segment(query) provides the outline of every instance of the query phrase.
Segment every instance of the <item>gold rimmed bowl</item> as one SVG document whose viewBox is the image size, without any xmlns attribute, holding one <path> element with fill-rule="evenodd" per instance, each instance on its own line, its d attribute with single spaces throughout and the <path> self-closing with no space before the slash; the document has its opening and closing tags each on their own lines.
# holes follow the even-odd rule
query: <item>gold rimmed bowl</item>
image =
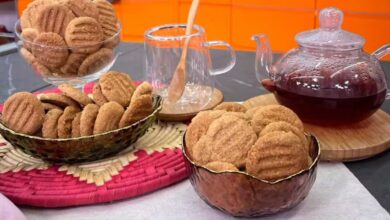
<svg viewBox="0 0 390 220">
<path fill-rule="evenodd" d="M 160 96 L 153 96 L 153 112 L 145 118 L 129 126 L 100 134 L 75 138 L 57 139 L 44 138 L 36 136 L 27 135 L 15 132 L 5 126 L 1 120 L 0 123 L 0 133 L 4 138 L 6 140 L 14 146 L 19 148 L 27 154 L 40 158 L 46 161 L 57 163 L 71 163 L 91 161 L 101 159 L 115 154 L 129 147 L 139 139 L 156 120 L 157 114 L 161 109 L 161 104 L 162 100 Z"/>
<path fill-rule="evenodd" d="M 315 136 L 308 134 L 306 136 L 310 143 L 310 155 L 313 161 L 310 167 L 297 173 L 282 179 L 273 182 L 262 180 L 241 171 L 231 171 L 217 172 L 197 164 L 188 156 L 185 140 L 183 137 L 183 153 L 190 167 L 191 172 L 190 177 L 190 181 L 198 196 L 210 206 L 236 217 L 255 217 L 272 214 L 287 210 L 296 206 L 307 196 L 315 181 L 320 154 L 320 144 Z"/>
</svg>

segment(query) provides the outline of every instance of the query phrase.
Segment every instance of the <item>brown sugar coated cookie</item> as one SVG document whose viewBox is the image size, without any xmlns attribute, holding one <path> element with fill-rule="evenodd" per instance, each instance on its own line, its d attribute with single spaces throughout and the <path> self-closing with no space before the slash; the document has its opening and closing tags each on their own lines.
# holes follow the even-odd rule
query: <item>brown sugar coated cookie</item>
<svg viewBox="0 0 390 220">
<path fill-rule="evenodd" d="M 72 123 L 78 112 L 80 112 L 80 109 L 71 106 L 67 106 L 69 107 L 66 107 L 63 113 L 59 119 L 58 122 L 58 128 L 57 126 L 58 132 L 58 137 L 61 138 L 70 138 L 72 135 Z"/>
<path fill-rule="evenodd" d="M 105 39 L 107 39 L 115 35 L 119 29 L 117 25 L 118 24 L 118 20 L 114 9 L 111 3 L 105 0 L 94 0 L 93 3 L 97 6 L 99 14 L 99 18 L 98 19 L 102 26 L 103 31 L 104 33 Z"/>
<path fill-rule="evenodd" d="M 100 84 L 98 83 L 96 83 L 93 88 L 93 93 L 92 91 L 93 97 L 94 102 L 100 106 L 104 105 L 103 104 L 108 102 L 108 101 L 104 96 L 101 90 Z"/>
<path fill-rule="evenodd" d="M 37 14 L 36 26 L 39 32 L 53 32 L 58 34 L 64 37 L 66 28 L 71 20 L 73 20 L 75 17 L 71 10 L 69 10 L 66 6 L 59 4 L 50 4 L 52 5 L 47 5 L 43 7 L 38 15 Z"/>
<path fill-rule="evenodd" d="M 94 127 L 94 134 L 98 134 L 106 132 L 117 129 L 119 125 L 119 122 L 124 112 L 124 108 L 119 104 L 115 102 L 109 102 L 104 104 L 104 105 L 100 107 L 98 115 L 97 115 Z"/>
<path fill-rule="evenodd" d="M 228 171 L 238 171 L 238 168 L 234 166 L 234 165 L 230 163 L 217 161 L 213 161 L 205 165 L 205 167 L 211 170 L 219 172 Z"/>
<path fill-rule="evenodd" d="M 50 68 L 55 68 L 59 67 L 65 63 L 67 59 L 68 55 L 68 51 L 67 46 L 65 42 L 61 36 L 55 33 L 47 32 L 49 33 L 41 33 L 35 38 L 33 47 L 32 48 L 32 53 L 40 63 Z"/>
<path fill-rule="evenodd" d="M 32 28 L 26 28 L 22 30 L 21 36 L 23 40 L 23 47 L 30 51 L 31 51 L 32 47 L 32 44 L 37 36 L 39 35 L 39 33 L 36 29 Z"/>
<path fill-rule="evenodd" d="M 79 108 L 79 104 L 77 102 L 70 98 L 64 95 L 55 93 L 47 93 L 45 94 L 41 94 L 39 98 L 41 102 L 45 103 L 49 103 L 60 107 L 63 108 L 68 107 L 66 106 L 71 106 Z"/>
<path fill-rule="evenodd" d="M 99 15 L 99 11 L 95 4 L 90 0 L 65 0 L 64 2 L 67 7 L 72 10 L 74 14 L 78 17 L 90 17 L 95 19 L 98 20 Z"/>
<path fill-rule="evenodd" d="M 109 72 L 105 74 L 100 78 L 99 82 L 103 95 L 110 101 L 115 101 L 122 105 L 124 107 L 130 106 L 129 105 L 130 101 L 132 97 L 134 91 L 134 87 L 133 82 L 129 75 L 127 74 L 115 71 L 109 71 Z"/>
<path fill-rule="evenodd" d="M 99 70 L 109 63 L 112 60 L 113 56 L 113 51 L 110 49 L 106 48 L 102 48 L 96 52 L 89 55 L 81 64 L 78 71 L 78 75 L 81 76 L 97 72 Z"/>
<path fill-rule="evenodd" d="M 66 62 L 65 63 L 60 69 L 63 74 L 64 72 L 64 75 L 77 75 L 78 73 L 79 68 L 81 64 L 87 56 L 87 54 L 77 53 L 71 53 L 68 57 Z"/>
<path fill-rule="evenodd" d="M 69 84 L 62 84 L 58 86 L 58 89 L 66 96 L 74 100 L 80 104 L 81 106 L 85 106 L 94 102 L 84 93 L 80 90 L 75 88 Z"/>
<path fill-rule="evenodd" d="M 42 128 L 42 136 L 45 138 L 56 138 L 58 137 L 58 133 L 57 129 L 58 125 L 58 121 L 60 117 L 63 113 L 63 110 L 53 109 L 49 111 L 48 112 L 45 116 Z"/>
<path fill-rule="evenodd" d="M 152 113 L 153 111 L 153 105 L 152 96 L 150 95 L 143 95 L 132 100 L 128 108 L 127 108 L 120 121 L 119 126 L 121 128 L 128 126 L 146 117 Z"/>
<path fill-rule="evenodd" d="M 44 109 L 41 103 L 36 96 L 30 93 L 26 92 L 18 92 L 8 98 L 4 104 L 4 108 L 2 114 L 2 119 L 7 127 L 16 132 L 32 135 L 39 131 L 42 126 L 44 119 L 45 114 Z"/>
<path fill-rule="evenodd" d="M 246 107 L 238 103 L 232 102 L 224 102 L 213 108 L 216 110 L 225 110 L 229 112 L 240 112 L 245 113 L 247 111 Z"/>
<path fill-rule="evenodd" d="M 302 146 L 301 141 L 298 137 L 291 132 L 282 132 L 278 131 L 265 134 L 263 137 L 259 138 L 248 153 L 248 156 L 246 160 L 246 170 L 249 174 L 261 179 L 272 181 L 287 177 L 307 168 L 309 164 L 307 159 L 308 155 L 306 151 Z"/>
<path fill-rule="evenodd" d="M 81 116 L 81 112 L 79 112 L 79 114 L 78 112 L 72 122 L 72 129 L 71 134 L 72 138 L 76 138 L 81 136 L 80 131 L 80 124 Z"/>
<path fill-rule="evenodd" d="M 83 136 L 88 136 L 93 134 L 94 126 L 99 110 L 99 106 L 95 104 L 90 104 L 86 105 L 81 114 L 80 123 L 80 135 Z"/>
<path fill-rule="evenodd" d="M 299 118 L 293 111 L 288 108 L 281 105 L 268 105 L 262 107 L 255 112 L 252 119 L 251 123 L 256 133 L 260 133 L 262 129 L 263 129 L 269 124 L 273 122 L 282 121 L 288 122 L 289 123 L 296 127 L 303 132 L 304 131 L 304 127 L 302 122 Z"/>
</svg>

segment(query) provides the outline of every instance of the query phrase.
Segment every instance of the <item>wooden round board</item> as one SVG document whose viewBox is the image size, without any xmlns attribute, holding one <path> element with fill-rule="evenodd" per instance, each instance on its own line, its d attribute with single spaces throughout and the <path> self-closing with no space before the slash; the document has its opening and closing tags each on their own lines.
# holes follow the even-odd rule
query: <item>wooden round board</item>
<svg viewBox="0 0 390 220">
<path fill-rule="evenodd" d="M 317 136 L 321 144 L 321 160 L 330 161 L 356 161 L 374 156 L 390 148 L 390 115 L 379 109 L 374 115 L 367 119 L 357 123 L 344 126 L 330 126 L 326 127 L 305 123 L 305 130 Z M 244 102 L 244 106 L 248 108 L 264 105 L 273 104 L 278 104 L 272 93 L 271 94 L 254 97 Z"/>
<path fill-rule="evenodd" d="M 169 112 L 164 106 L 158 115 L 158 118 L 161 120 L 173 122 L 187 121 L 192 119 L 199 111 L 190 111 L 183 113 L 179 113 Z M 210 101 L 207 105 L 203 110 L 208 110 L 213 108 L 222 102 L 223 102 L 224 98 L 223 93 L 219 90 L 215 88 L 214 88 L 212 97 Z"/>
</svg>

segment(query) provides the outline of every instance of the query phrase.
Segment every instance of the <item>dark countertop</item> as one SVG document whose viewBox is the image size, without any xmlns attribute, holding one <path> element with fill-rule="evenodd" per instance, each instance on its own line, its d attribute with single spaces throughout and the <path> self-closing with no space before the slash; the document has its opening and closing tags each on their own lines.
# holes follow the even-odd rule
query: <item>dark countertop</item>
<svg viewBox="0 0 390 220">
<path fill-rule="evenodd" d="M 237 52 L 237 63 L 233 70 L 225 74 L 214 77 L 216 87 L 223 91 L 226 101 L 243 101 L 250 98 L 267 92 L 259 85 L 254 74 L 254 68 L 255 54 L 252 52 Z M 350 170 L 360 181 L 388 212 L 390 212 L 390 150 L 370 159 L 354 162 L 345 163 Z M 18 91 L 35 91 L 49 87 L 47 83 L 41 80 L 39 76 L 35 75 L 18 53 L 13 53 L 5 56 L 0 56 L 0 101 L 3 102 L 11 94 Z M 120 55 L 117 61 L 114 65 L 113 69 L 130 73 L 134 80 L 142 80 L 146 77 L 143 75 L 144 63 L 144 53 L 142 44 L 122 43 L 119 49 Z M 390 101 L 386 101 L 382 108 L 386 112 L 390 113 Z M 390 62 L 383 62 L 383 66 L 386 72 L 390 75 Z M 224 61 L 225 56 L 218 56 L 214 64 L 217 66 Z"/>
</svg>

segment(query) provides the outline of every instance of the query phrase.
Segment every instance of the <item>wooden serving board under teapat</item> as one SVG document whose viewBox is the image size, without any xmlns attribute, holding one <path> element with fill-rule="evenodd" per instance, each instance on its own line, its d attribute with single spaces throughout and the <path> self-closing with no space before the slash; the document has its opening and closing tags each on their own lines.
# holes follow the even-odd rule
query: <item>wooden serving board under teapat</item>
<svg viewBox="0 0 390 220">
<path fill-rule="evenodd" d="M 373 116 L 363 121 L 354 124 L 343 126 L 333 126 L 323 127 L 316 125 L 305 123 L 305 130 L 315 135 L 319 140 L 321 144 L 321 160 L 330 161 L 354 161 L 368 158 L 390 149 L 390 115 L 379 109 Z M 268 94 L 255 97 L 244 102 L 244 105 L 248 108 L 270 104 L 278 104 L 273 94 Z"/>
</svg>

